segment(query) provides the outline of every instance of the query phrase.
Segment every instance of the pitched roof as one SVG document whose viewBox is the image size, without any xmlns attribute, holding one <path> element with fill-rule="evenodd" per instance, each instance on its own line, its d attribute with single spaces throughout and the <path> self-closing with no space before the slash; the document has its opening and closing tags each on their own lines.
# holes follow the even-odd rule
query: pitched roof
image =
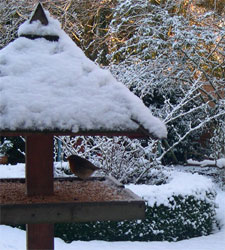
<svg viewBox="0 0 225 250">
<path fill-rule="evenodd" d="M 164 138 L 168 134 L 165 126 L 161 120 L 153 116 L 148 108 L 144 105 L 142 101 L 113 77 L 109 70 L 102 69 L 97 65 L 86 57 L 83 53 L 60 27 L 60 23 L 51 17 L 47 11 L 44 11 L 48 21 L 47 24 L 35 19 L 28 20 L 19 27 L 18 38 L 0 51 L 0 131 L 42 131 L 46 130 L 51 131 L 69 131 L 76 133 L 79 131 L 134 131 L 141 127 L 145 129 L 150 134 L 158 138 Z M 44 37 L 52 36 L 59 37 L 58 41 L 50 41 Z M 28 39 L 27 35 L 33 35 L 35 39 Z"/>
</svg>

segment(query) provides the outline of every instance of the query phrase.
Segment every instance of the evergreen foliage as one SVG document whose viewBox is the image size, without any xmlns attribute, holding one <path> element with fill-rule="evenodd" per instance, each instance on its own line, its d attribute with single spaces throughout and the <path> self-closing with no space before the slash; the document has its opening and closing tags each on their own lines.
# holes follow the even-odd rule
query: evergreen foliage
<svg viewBox="0 0 225 250">
<path fill-rule="evenodd" d="M 8 163 L 12 164 L 23 163 L 25 162 L 25 146 L 24 139 L 21 137 L 0 137 L 0 142 L 1 140 L 0 147 L 0 153 L 8 156 Z"/>
<path fill-rule="evenodd" d="M 75 223 L 55 224 L 55 236 L 63 239 L 64 241 L 69 242 L 76 240 L 88 241 L 93 240 L 116 241 L 176 241 L 211 234 L 215 223 L 215 208 L 213 203 L 206 200 L 199 200 L 192 196 L 184 196 L 180 195 L 168 198 L 168 206 L 162 204 L 158 205 L 155 203 L 152 207 L 147 205 L 146 210 L 146 219 L 142 220 L 127 221 L 115 222 L 111 221 L 103 222 Z M 208 194 L 211 201 L 213 194 Z"/>
</svg>

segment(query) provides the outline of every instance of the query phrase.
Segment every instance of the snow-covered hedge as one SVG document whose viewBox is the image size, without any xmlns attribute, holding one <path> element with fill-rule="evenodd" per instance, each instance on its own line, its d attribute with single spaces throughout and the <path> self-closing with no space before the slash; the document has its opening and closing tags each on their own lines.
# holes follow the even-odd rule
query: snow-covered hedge
<svg viewBox="0 0 225 250">
<path fill-rule="evenodd" d="M 138 195 L 143 197 L 146 201 L 146 218 L 142 220 L 115 222 L 100 222 L 84 223 L 62 224 L 56 224 L 55 227 L 56 236 L 60 237 L 67 242 L 75 240 L 95 240 L 93 239 L 112 241 L 148 241 L 163 240 L 174 241 L 198 236 L 207 235 L 211 233 L 215 224 L 215 193 L 212 182 L 207 178 L 196 174 L 192 174 L 177 172 L 171 172 L 168 178 L 168 183 L 161 185 L 128 185 L 129 188 Z"/>
</svg>

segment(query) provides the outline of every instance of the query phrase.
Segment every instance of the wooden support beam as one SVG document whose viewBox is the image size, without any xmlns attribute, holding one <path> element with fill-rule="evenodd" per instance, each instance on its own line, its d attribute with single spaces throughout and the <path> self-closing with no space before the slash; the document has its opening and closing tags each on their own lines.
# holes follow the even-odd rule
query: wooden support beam
<svg viewBox="0 0 225 250">
<path fill-rule="evenodd" d="M 27 243 L 27 250 L 53 250 L 54 248 L 54 224 L 28 224 L 26 225 Z"/>
<path fill-rule="evenodd" d="M 39 195 L 52 195 L 54 191 L 53 188 L 53 136 L 46 135 L 42 135 L 37 135 L 26 136 L 26 191 L 28 196 Z"/>
<path fill-rule="evenodd" d="M 24 130 L 13 131 L 3 130 L 0 131 L 0 136 L 22 136 L 27 137 L 25 136 L 39 135 L 43 135 L 62 136 L 106 136 L 110 137 L 117 136 L 126 136 L 132 139 L 133 138 L 145 138 L 152 137 L 152 135 L 147 133 L 147 130 L 144 134 L 142 129 L 140 128 L 136 130 L 125 131 L 121 130 L 122 131 L 108 131 L 104 130 L 100 131 L 96 130 L 82 131 L 74 132 L 67 130 L 62 131 L 56 130 L 51 131 L 49 130 L 40 131 Z"/>
<path fill-rule="evenodd" d="M 26 137 L 26 191 L 28 196 L 40 195 L 41 196 L 52 195 L 54 192 L 53 164 L 53 136 L 49 135 L 42 135 L 31 135 Z M 27 250 L 50 250 L 54 249 L 54 224 L 26 224 L 27 240 Z"/>
</svg>

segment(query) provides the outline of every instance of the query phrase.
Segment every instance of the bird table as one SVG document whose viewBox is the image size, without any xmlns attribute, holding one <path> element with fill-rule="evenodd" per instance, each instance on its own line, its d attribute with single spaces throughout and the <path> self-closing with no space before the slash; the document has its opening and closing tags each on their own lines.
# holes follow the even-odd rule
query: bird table
<svg viewBox="0 0 225 250">
<path fill-rule="evenodd" d="M 27 224 L 27 249 L 54 249 L 54 223 L 67 222 L 139 219 L 144 217 L 145 202 L 112 178 L 90 178 L 87 182 L 80 181 L 76 178 L 58 179 L 53 177 L 53 137 L 62 135 L 75 136 L 126 136 L 135 138 L 144 137 L 165 138 L 167 134 L 166 128 L 162 121 L 152 115 L 150 111 L 137 96 L 132 93 L 121 83 L 116 80 L 109 71 L 101 69 L 94 63 L 88 59 L 61 28 L 58 22 L 47 13 L 39 2 L 29 21 L 25 21 L 18 30 L 19 38 L 14 41 L 0 51 L 0 93 L 1 97 L 0 114 L 0 136 L 24 136 L 26 140 L 26 168 L 25 179 L 0 180 L 0 224 Z M 81 196 L 76 191 L 81 189 Z M 111 193 L 116 195 L 107 196 Z"/>
<path fill-rule="evenodd" d="M 27 249 L 54 249 L 54 223 L 67 222 L 79 222 L 111 220 L 140 219 L 145 217 L 145 202 L 111 177 L 92 177 L 86 181 L 82 181 L 77 178 L 54 178 L 53 173 L 53 135 L 61 135 L 66 133 L 52 132 L 19 132 L 1 131 L 0 135 L 5 136 L 24 136 L 26 139 L 26 164 L 25 179 L 0 179 L 0 208 L 1 212 L 0 217 L 0 224 L 26 224 L 27 240 Z M 140 131 L 124 133 L 118 132 L 96 132 L 80 133 L 87 135 L 126 135 L 130 137 L 145 137 Z M 87 192 L 86 196 L 83 194 L 81 199 L 76 193 L 76 189 L 81 189 L 82 194 Z M 64 198 L 65 187 L 72 196 Z M 66 132 L 67 135 L 74 136 L 81 135 L 72 133 Z"/>
</svg>

